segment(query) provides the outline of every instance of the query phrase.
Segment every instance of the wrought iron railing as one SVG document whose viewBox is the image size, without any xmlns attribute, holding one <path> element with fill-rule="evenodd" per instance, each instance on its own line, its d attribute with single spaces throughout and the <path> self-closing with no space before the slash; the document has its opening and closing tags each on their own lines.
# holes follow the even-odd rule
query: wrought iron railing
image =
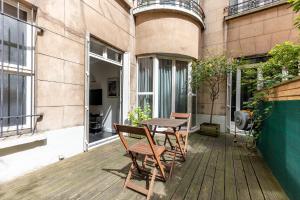
<svg viewBox="0 0 300 200">
<path fill-rule="evenodd" d="M 150 6 L 160 6 L 158 5 L 165 6 L 172 6 L 182 8 L 192 12 L 196 14 L 202 19 L 204 19 L 205 16 L 203 10 L 199 4 L 194 0 L 137 0 L 137 5 L 135 9 L 137 9 Z"/>
<path fill-rule="evenodd" d="M 279 0 L 249 0 L 237 4 L 231 5 L 227 8 L 228 10 L 228 16 L 230 16 L 242 13 L 256 8 L 264 6 L 277 2 L 281 1 Z"/>
</svg>

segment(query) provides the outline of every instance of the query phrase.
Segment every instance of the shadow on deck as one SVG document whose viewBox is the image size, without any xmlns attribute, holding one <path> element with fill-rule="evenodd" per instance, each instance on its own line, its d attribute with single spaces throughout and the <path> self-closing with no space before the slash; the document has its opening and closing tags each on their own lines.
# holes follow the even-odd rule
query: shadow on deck
<svg viewBox="0 0 300 200">
<path fill-rule="evenodd" d="M 226 199 L 230 200 L 239 199 L 244 200 L 277 199 L 288 199 L 286 195 L 262 159 L 256 153 L 250 152 L 241 146 L 233 143 L 232 135 L 228 135 L 223 134 L 218 138 L 213 138 L 199 135 L 195 133 L 190 136 L 190 143 L 188 156 L 186 162 L 175 166 L 173 177 L 165 183 L 157 181 L 155 183 L 153 199 Z M 18 199 L 27 200 L 53 199 L 57 200 L 64 199 L 101 199 L 105 200 L 116 199 L 145 199 L 144 196 L 128 189 L 123 189 L 123 184 L 129 168 L 130 159 L 124 155 L 124 150 L 119 140 L 114 142 L 54 164 L 19 178 L 11 182 L 0 185 L 0 199 Z M 131 142 L 136 141 L 132 138 Z"/>
</svg>

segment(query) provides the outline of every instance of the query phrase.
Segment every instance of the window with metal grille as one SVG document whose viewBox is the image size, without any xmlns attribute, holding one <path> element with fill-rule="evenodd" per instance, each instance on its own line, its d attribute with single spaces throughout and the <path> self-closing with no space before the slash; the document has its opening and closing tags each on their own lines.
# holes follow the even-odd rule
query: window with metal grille
<svg viewBox="0 0 300 200">
<path fill-rule="evenodd" d="M 36 29 L 34 25 L 34 12 L 33 8 L 29 8 L 16 1 L 8 0 L 0 0 L 1 4 L 0 5 L 1 14 L 0 23 L 0 137 L 8 136 L 32 131 L 34 126 L 33 121 L 33 105 L 34 63 L 34 45 Z"/>
</svg>

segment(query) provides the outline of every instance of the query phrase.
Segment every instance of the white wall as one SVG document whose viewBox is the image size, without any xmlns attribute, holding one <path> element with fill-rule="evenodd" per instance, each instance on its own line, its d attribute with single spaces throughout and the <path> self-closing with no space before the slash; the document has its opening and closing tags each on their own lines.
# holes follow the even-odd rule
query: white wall
<svg viewBox="0 0 300 200">
<path fill-rule="evenodd" d="M 120 76 L 120 69 L 118 66 L 102 61 L 97 61 L 96 63 L 92 63 L 90 69 L 91 78 L 90 87 L 92 89 L 102 89 L 102 106 L 90 106 L 90 111 L 94 114 L 98 113 L 103 114 L 103 120 L 104 130 L 110 132 L 114 130 L 112 126 L 114 122 L 118 122 L 119 120 L 119 112 L 120 102 L 119 97 L 108 97 L 107 88 L 108 87 L 107 82 L 109 78 L 119 78 Z M 92 82 L 93 80 L 92 79 L 97 82 Z"/>
<path fill-rule="evenodd" d="M 83 144 L 84 126 L 79 126 L 77 127 L 67 128 L 58 130 L 50 131 L 35 135 L 31 136 L 23 135 L 16 139 L 11 139 L 1 140 L 0 151 L 5 151 L 5 143 L 7 147 L 11 142 L 15 143 L 20 144 L 29 139 L 34 142 L 33 138 L 38 138 L 35 136 L 39 136 L 39 140 L 41 139 L 41 135 L 44 143 L 36 147 L 2 156 L 0 158 L 0 183 L 8 181 L 25 174 L 55 162 L 59 161 L 59 156 L 66 158 L 77 154 L 83 152 Z M 28 142 L 27 145 L 31 145 Z"/>
</svg>

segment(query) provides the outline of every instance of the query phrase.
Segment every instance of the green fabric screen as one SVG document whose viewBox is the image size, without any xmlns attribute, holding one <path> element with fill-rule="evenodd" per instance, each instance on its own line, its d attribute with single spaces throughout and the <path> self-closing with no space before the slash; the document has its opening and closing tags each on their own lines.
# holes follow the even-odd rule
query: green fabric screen
<svg viewBox="0 0 300 200">
<path fill-rule="evenodd" d="M 267 162 L 273 173 L 277 178 L 281 185 L 292 200 L 300 199 L 300 100 L 296 100 L 292 101 L 275 101 L 273 107 L 271 115 L 263 124 L 263 130 L 258 142 L 258 146 L 260 150 L 263 155 L 265 161 Z"/>
</svg>

